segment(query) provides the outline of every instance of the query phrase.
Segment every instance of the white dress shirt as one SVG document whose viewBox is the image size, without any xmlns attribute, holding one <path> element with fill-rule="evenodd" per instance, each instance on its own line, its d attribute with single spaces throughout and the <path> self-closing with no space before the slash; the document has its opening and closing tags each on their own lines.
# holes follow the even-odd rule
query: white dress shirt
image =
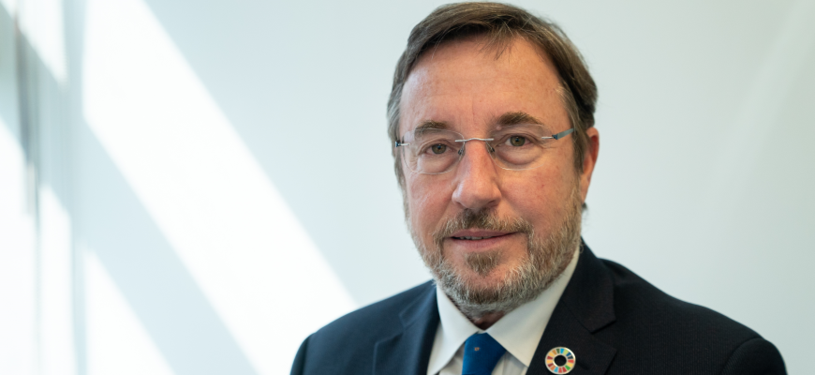
<svg viewBox="0 0 815 375">
<path fill-rule="evenodd" d="M 437 284 L 437 299 L 440 321 L 435 337 L 428 367 L 427 375 L 460 375 L 463 367 L 463 349 L 465 341 L 473 334 L 486 332 L 507 350 L 498 362 L 491 375 L 525 375 L 548 322 L 575 269 L 579 253 L 578 249 L 562 275 L 535 299 L 508 313 L 485 331 L 478 328 L 457 309 Z"/>
</svg>

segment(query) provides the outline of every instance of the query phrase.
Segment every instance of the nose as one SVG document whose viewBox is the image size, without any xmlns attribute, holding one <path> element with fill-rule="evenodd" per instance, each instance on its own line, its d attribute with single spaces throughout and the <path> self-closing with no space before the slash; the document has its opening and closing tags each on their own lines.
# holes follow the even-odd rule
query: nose
<svg viewBox="0 0 815 375">
<path fill-rule="evenodd" d="M 499 175 L 495 164 L 488 150 L 490 146 L 486 143 L 481 141 L 468 141 L 464 147 L 464 153 L 455 172 L 457 186 L 453 193 L 452 200 L 462 208 L 476 211 L 496 206 L 500 200 L 501 196 L 499 185 Z"/>
</svg>

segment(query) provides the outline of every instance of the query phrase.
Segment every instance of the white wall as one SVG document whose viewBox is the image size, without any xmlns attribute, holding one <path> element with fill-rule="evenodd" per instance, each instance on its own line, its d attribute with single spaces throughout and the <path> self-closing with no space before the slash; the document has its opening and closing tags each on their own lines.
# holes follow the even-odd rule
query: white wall
<svg viewBox="0 0 815 375">
<path fill-rule="evenodd" d="M 52 363 L 69 363 L 77 374 L 138 373 L 212 374 L 217 373 L 284 374 L 301 339 L 335 317 L 428 279 L 406 231 L 385 128 L 385 109 L 393 68 L 412 26 L 442 2 L 309 2 L 153 0 L 6 0 L 0 13 L 0 116 L 9 139 L 20 141 L 17 91 L 14 81 L 12 19 L 28 8 L 31 27 L 24 29 L 36 78 L 39 181 L 36 243 L 30 257 L 12 258 L 5 247 L 2 255 L 31 270 L 16 277 L 49 285 L 69 285 L 52 293 L 2 294 L 1 305 L 26 317 L 39 310 L 31 327 L 57 327 L 30 339 L 36 342 L 28 373 L 51 373 Z M 654 2 L 522 2 L 516 3 L 559 23 L 582 51 L 600 88 L 597 122 L 602 147 L 589 198 L 584 237 L 597 255 L 620 262 L 673 296 L 713 308 L 753 328 L 778 346 L 791 373 L 815 372 L 805 360 L 815 325 L 805 323 L 815 312 L 813 261 L 815 153 L 809 145 L 815 125 L 806 115 L 815 98 L 815 18 L 815 2 L 801 1 Z M 24 185 L 19 161 L 1 171 L 5 180 Z M 56 313 L 42 314 L 47 303 L 62 303 Z M 43 28 L 56 13 L 63 25 Z M 25 210 L 12 225 L 28 226 Z M 34 328 L 16 331 L 21 338 L 36 335 Z M 44 268 L 45 253 L 57 260 Z"/>
</svg>

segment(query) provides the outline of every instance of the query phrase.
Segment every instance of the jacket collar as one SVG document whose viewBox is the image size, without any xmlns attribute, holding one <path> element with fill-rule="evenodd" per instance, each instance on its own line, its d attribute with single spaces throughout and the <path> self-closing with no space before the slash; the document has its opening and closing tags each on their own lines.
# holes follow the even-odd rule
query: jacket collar
<svg viewBox="0 0 815 375">
<path fill-rule="evenodd" d="M 399 315 L 402 325 L 402 331 L 395 335 L 377 342 L 374 351 L 374 375 L 390 375 L 399 374 L 426 375 L 431 351 L 439 321 L 438 310 L 436 300 L 436 289 L 431 281 L 422 286 L 427 289 L 412 303 L 405 308 Z"/>
<path fill-rule="evenodd" d="M 529 375 L 541 375 L 550 374 L 545 362 L 547 354 L 552 348 L 565 347 L 571 350 L 577 359 L 574 374 L 604 374 L 616 353 L 616 349 L 594 337 L 593 334 L 616 321 L 613 306 L 613 281 L 609 272 L 584 243 L 581 243 L 581 252 L 576 269 L 553 314 L 539 343 L 527 373 Z"/>
</svg>

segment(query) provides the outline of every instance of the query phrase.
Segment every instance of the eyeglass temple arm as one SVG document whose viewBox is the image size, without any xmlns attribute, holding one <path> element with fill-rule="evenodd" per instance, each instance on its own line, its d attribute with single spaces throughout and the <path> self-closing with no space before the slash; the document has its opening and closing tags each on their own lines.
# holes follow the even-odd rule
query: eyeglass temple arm
<svg viewBox="0 0 815 375">
<path fill-rule="evenodd" d="M 540 139 L 551 139 L 558 140 L 570 134 L 574 131 L 574 128 L 570 128 L 562 132 L 555 134 L 550 137 L 543 137 Z"/>
</svg>

